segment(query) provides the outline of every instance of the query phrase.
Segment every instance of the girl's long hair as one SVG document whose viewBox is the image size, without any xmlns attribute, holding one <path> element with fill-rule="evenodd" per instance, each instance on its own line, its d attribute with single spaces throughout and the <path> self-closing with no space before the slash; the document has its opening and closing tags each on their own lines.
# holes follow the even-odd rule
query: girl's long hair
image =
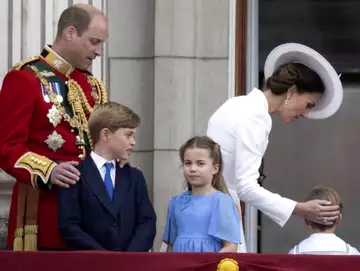
<svg viewBox="0 0 360 271">
<path fill-rule="evenodd" d="M 211 157 L 213 161 L 213 165 L 219 165 L 219 169 L 217 173 L 213 176 L 212 185 L 215 189 L 224 193 L 230 195 L 229 191 L 225 183 L 224 178 L 222 172 L 223 168 L 223 164 L 220 146 L 208 136 L 195 136 L 187 141 L 186 143 L 181 146 L 180 151 L 180 158 L 183 164 L 184 162 L 184 155 L 186 150 L 196 148 L 204 149 L 208 150 Z M 187 187 L 190 192 L 192 189 L 191 185 L 187 182 Z"/>
</svg>

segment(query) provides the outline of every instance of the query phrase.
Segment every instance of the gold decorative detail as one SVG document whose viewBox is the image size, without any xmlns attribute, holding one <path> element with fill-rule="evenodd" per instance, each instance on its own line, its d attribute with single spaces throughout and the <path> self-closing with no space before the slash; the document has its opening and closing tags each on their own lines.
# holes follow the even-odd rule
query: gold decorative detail
<svg viewBox="0 0 360 271">
<path fill-rule="evenodd" d="M 49 97 L 51 102 L 54 104 L 61 115 L 67 122 L 69 122 L 70 126 L 79 130 L 80 131 L 84 131 L 85 128 L 79 119 L 79 116 L 74 113 L 74 116 L 71 118 L 65 111 L 64 107 L 57 101 L 56 96 L 49 83 L 40 73 L 38 69 L 35 66 L 31 65 L 30 67 L 34 72 L 44 86 L 46 92 Z"/>
<path fill-rule="evenodd" d="M 108 100 L 107 93 L 104 85 L 102 81 L 97 79 L 93 76 L 88 76 L 88 81 L 92 88 L 92 97 L 94 98 L 95 104 L 95 105 L 102 104 L 106 103 Z"/>
<path fill-rule="evenodd" d="M 21 61 L 17 63 L 13 66 L 11 70 L 19 70 L 26 65 L 39 59 L 41 57 L 37 56 L 33 56 L 35 57 L 32 57 L 26 60 Z"/>
<path fill-rule="evenodd" d="M 31 65 L 30 67 L 34 72 L 44 86 L 46 92 L 49 97 L 51 102 L 55 105 L 61 116 L 69 123 L 72 128 L 76 128 L 81 139 L 85 143 L 84 137 L 86 133 L 91 149 L 93 146 L 88 129 L 87 114 L 91 113 L 93 109 L 90 105 L 82 89 L 78 83 L 72 79 L 68 80 L 66 83 L 68 87 L 68 93 L 67 97 L 68 101 L 72 108 L 73 113 L 73 117 L 71 117 L 66 113 L 64 108 L 61 104 L 56 98 L 56 96 L 49 83 L 41 74 L 39 70 L 35 66 Z M 91 76 L 90 77 L 96 87 L 98 92 L 99 100 L 94 102 L 102 104 L 107 102 L 107 95 L 106 90 L 102 82 Z"/>
<path fill-rule="evenodd" d="M 64 102 L 63 101 L 63 97 L 59 94 L 57 95 L 56 96 L 56 100 L 60 103 Z"/>
<path fill-rule="evenodd" d="M 229 258 L 224 258 L 226 259 L 221 260 L 217 267 L 217 271 L 238 271 L 239 269 L 238 262 L 234 260 Z"/>
<path fill-rule="evenodd" d="M 14 167 L 17 168 L 21 168 L 26 170 L 32 175 L 38 175 L 42 180 L 46 185 L 48 181 L 52 170 L 57 164 L 48 158 L 44 156 L 41 156 L 35 153 L 31 152 L 27 152 L 17 160 Z"/>
<path fill-rule="evenodd" d="M 57 59 L 56 58 L 53 62 L 53 64 L 57 69 L 61 69 L 64 65 L 64 64 L 61 60 Z"/>
<path fill-rule="evenodd" d="M 25 225 L 24 230 L 24 251 L 37 251 L 37 242 L 38 226 L 36 225 Z"/>
<path fill-rule="evenodd" d="M 51 71 L 44 70 L 44 71 L 39 72 L 43 75 L 42 76 L 46 77 L 50 77 L 55 76 L 55 73 Z"/>
<path fill-rule="evenodd" d="M 86 114 L 90 114 L 91 113 L 93 108 L 89 104 L 85 95 L 79 84 L 75 81 L 76 80 L 71 79 L 67 82 L 68 84 L 68 94 L 67 96 L 69 104 L 72 106 L 72 110 L 74 114 L 74 115 L 78 116 L 80 122 L 83 128 L 82 130 L 79 130 L 79 135 L 81 139 L 84 139 L 84 131 L 87 135 L 90 146 L 92 146 L 92 142 L 88 128 L 88 123 Z"/>
<path fill-rule="evenodd" d="M 55 128 L 61 121 L 62 117 L 60 113 L 57 109 L 55 105 L 53 105 L 49 110 L 48 114 L 47 115 L 48 118 L 50 123 L 52 123 Z"/>
<path fill-rule="evenodd" d="M 24 228 L 17 228 L 15 231 L 14 243 L 13 248 L 14 251 L 23 251 L 24 244 L 23 240 L 24 234 Z"/>
<path fill-rule="evenodd" d="M 59 72 L 63 74 L 67 77 L 69 76 L 74 69 L 74 67 L 60 56 L 55 52 L 48 46 L 45 46 L 44 49 L 47 53 L 45 57 L 41 55 L 40 58 L 44 60 L 47 63 L 53 68 Z"/>
<path fill-rule="evenodd" d="M 53 133 L 49 135 L 47 139 L 46 138 L 45 143 L 47 143 L 48 147 L 55 152 L 60 148 L 62 147 L 65 142 L 65 141 L 60 134 L 59 134 L 55 131 L 53 131 Z M 33 162 L 40 163 L 44 163 L 41 161 L 35 161 Z"/>
</svg>

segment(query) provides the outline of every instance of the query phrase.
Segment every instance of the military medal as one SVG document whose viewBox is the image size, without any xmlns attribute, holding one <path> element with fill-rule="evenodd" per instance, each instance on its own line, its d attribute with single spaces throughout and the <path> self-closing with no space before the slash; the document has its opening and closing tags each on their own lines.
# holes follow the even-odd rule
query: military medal
<svg viewBox="0 0 360 271">
<path fill-rule="evenodd" d="M 60 84 L 57 82 L 52 82 L 50 83 L 51 87 L 56 95 L 56 98 L 57 102 L 61 103 L 63 102 L 63 98 L 61 94 L 60 88 Z"/>
<path fill-rule="evenodd" d="M 49 110 L 47 116 L 49 120 L 49 122 L 53 124 L 54 128 L 61 122 L 62 117 L 60 113 L 54 104 Z"/>
<path fill-rule="evenodd" d="M 49 97 L 46 92 L 45 86 L 42 84 L 41 85 L 41 90 L 43 98 L 46 103 L 49 103 L 50 101 Z"/>
<path fill-rule="evenodd" d="M 56 95 L 56 100 L 60 103 L 64 102 L 63 101 L 63 97 L 60 95 Z"/>
<path fill-rule="evenodd" d="M 60 134 L 59 134 L 55 131 L 53 131 L 53 133 L 49 135 L 45 141 L 49 148 L 55 152 L 60 148 L 62 147 L 65 142 L 65 141 Z"/>
</svg>

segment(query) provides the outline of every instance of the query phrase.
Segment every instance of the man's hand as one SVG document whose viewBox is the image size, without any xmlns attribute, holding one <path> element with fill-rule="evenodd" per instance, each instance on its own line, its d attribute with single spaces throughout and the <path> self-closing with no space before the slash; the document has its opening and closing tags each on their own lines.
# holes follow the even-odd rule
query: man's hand
<svg viewBox="0 0 360 271">
<path fill-rule="evenodd" d="M 56 185 L 60 187 L 68 188 L 71 186 L 69 185 L 74 185 L 79 179 L 80 174 L 79 170 L 74 166 L 78 166 L 78 162 L 73 161 L 71 162 L 63 162 L 54 167 L 54 169 L 52 170 L 50 178 L 51 184 Z"/>
</svg>

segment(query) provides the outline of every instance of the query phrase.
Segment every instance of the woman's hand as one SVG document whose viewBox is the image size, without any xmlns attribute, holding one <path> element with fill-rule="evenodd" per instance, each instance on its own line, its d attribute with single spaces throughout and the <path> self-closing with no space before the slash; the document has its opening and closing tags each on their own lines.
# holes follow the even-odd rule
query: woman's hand
<svg viewBox="0 0 360 271">
<path fill-rule="evenodd" d="M 313 200 L 302 203 L 297 203 L 294 210 L 294 214 L 301 216 L 310 221 L 321 224 L 326 225 L 333 225 L 335 221 L 339 218 L 340 213 L 339 206 L 333 205 L 329 202 L 325 200 Z"/>
</svg>

